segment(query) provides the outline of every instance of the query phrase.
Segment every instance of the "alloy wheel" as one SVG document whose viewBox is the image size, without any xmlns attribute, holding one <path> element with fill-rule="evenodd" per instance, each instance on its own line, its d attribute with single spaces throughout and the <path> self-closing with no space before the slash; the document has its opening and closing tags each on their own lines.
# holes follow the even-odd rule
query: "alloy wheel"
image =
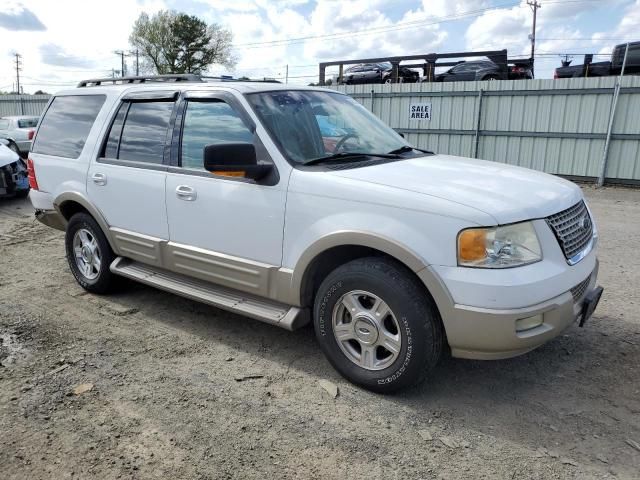
<svg viewBox="0 0 640 480">
<path fill-rule="evenodd" d="M 400 354 L 402 346 L 402 337 L 398 320 L 385 301 L 376 295 L 367 291 L 355 290 L 344 294 L 336 304 L 332 316 L 333 330 L 335 338 L 340 348 L 347 358 L 358 366 L 367 370 L 381 370 L 393 364 Z"/>
</svg>

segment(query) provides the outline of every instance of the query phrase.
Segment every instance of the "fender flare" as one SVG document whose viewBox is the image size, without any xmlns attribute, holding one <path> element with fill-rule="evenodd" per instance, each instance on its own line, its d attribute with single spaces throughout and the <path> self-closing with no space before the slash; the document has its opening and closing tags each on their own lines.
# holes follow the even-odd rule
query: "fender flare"
<svg viewBox="0 0 640 480">
<path fill-rule="evenodd" d="M 74 202 L 82 206 L 96 221 L 100 227 L 108 242 L 113 251 L 117 252 L 115 243 L 111 237 L 109 226 L 101 212 L 83 195 L 77 192 L 66 192 L 59 195 L 54 199 L 53 204 L 55 209 L 64 220 L 66 226 L 67 220 L 64 216 L 61 208 L 64 203 L 69 202 Z"/>
<path fill-rule="evenodd" d="M 352 231 L 342 230 L 323 236 L 307 247 L 298 259 L 292 272 L 290 288 L 294 298 L 299 299 L 302 292 L 303 284 L 309 267 L 318 256 L 331 248 L 345 246 L 355 246 L 368 247 L 382 252 L 394 258 L 415 272 L 423 270 L 427 265 L 418 255 L 409 248 L 387 237 L 363 231 Z"/>
</svg>

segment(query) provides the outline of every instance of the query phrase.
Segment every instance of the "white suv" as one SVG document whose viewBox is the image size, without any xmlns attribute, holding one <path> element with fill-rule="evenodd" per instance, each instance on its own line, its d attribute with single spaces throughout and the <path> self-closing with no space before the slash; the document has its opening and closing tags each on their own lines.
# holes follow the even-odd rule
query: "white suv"
<svg viewBox="0 0 640 480">
<path fill-rule="evenodd" d="M 52 97 L 39 126 L 28 162 L 32 201 L 39 221 L 66 232 L 66 253 L 72 273 L 85 290 L 103 294 L 122 276 L 291 330 L 312 321 L 319 344 L 335 368 L 352 382 L 383 393 L 418 383 L 435 366 L 445 348 L 456 358 L 499 359 L 526 353 L 554 337 L 575 321 L 585 322 L 596 307 L 603 289 L 597 286 L 596 229 L 580 189 L 568 181 L 539 172 L 491 162 L 435 154 L 415 148 L 350 97 L 334 91 L 265 83 L 205 82 L 192 76 L 127 80 L 104 86 L 105 80 L 88 81 Z"/>
</svg>

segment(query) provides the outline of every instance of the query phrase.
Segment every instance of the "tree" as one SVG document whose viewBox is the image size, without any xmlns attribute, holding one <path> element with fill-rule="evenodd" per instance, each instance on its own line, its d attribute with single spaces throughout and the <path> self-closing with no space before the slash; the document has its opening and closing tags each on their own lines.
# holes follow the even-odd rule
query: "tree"
<svg viewBox="0 0 640 480">
<path fill-rule="evenodd" d="M 143 63 L 147 63 L 157 74 L 180 73 L 189 73 L 202 74 L 211 64 L 219 64 L 231 69 L 235 66 L 236 60 L 232 53 L 232 32 L 223 28 L 216 24 L 208 25 L 197 17 L 169 10 L 164 10 L 151 17 L 143 12 L 136 21 L 129 39 L 130 43 L 139 50 Z"/>
</svg>

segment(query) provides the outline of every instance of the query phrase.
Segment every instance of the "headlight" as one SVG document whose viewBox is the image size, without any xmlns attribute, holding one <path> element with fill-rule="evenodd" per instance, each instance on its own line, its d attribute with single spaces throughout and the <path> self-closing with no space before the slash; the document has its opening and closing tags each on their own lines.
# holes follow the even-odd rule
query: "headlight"
<svg viewBox="0 0 640 480">
<path fill-rule="evenodd" d="M 457 249 L 458 265 L 467 267 L 488 268 L 505 268 L 526 265 L 542 260 L 541 248 L 532 222 L 524 222 L 515 224 L 495 227 L 465 229 L 459 233 Z"/>
</svg>

